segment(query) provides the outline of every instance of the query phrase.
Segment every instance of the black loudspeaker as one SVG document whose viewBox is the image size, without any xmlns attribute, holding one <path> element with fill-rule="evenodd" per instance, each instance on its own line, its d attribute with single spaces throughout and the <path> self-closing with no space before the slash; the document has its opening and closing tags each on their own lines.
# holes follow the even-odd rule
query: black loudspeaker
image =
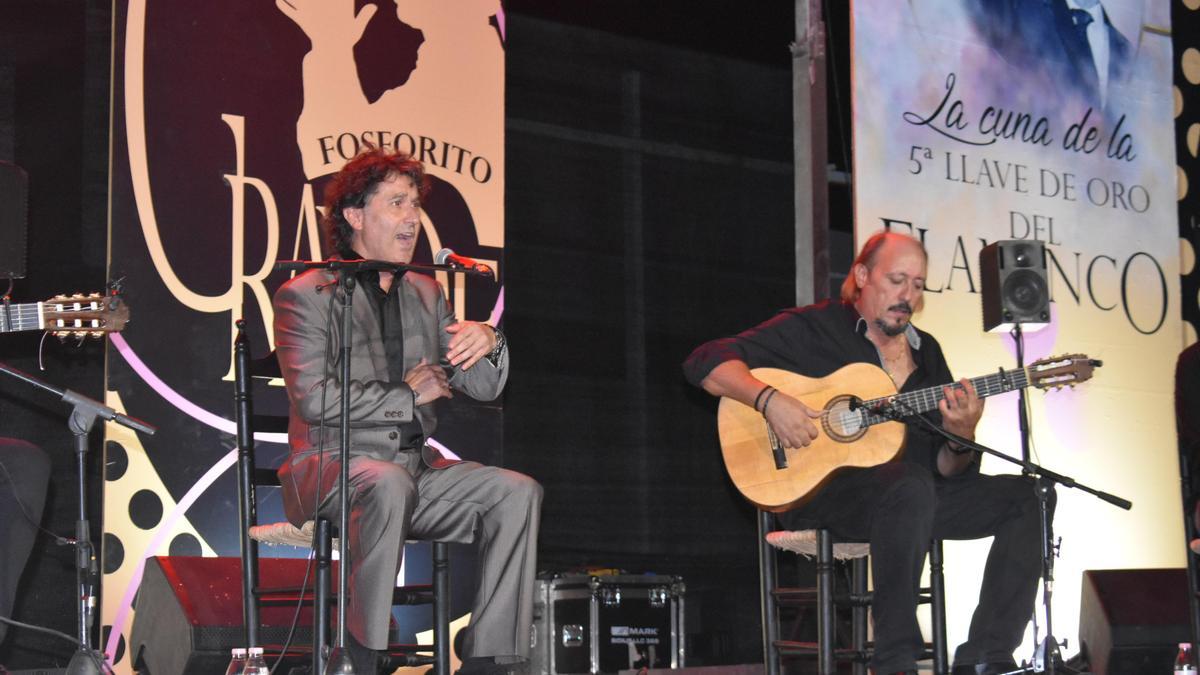
<svg viewBox="0 0 1200 675">
<path fill-rule="evenodd" d="M 28 177 L 24 170 L 11 163 L 0 161 L 0 279 L 17 278 L 24 278 L 26 273 L 26 243 L 28 203 Z"/>
<path fill-rule="evenodd" d="M 137 596 L 134 620 L 130 637 L 130 663 L 143 675 L 210 675 L 224 672 L 230 660 L 231 648 L 246 646 L 242 615 L 241 558 L 215 558 L 173 556 L 148 558 Z M 261 607 L 260 640 L 266 645 L 283 645 L 296 610 L 294 602 L 286 605 Z M 306 559 L 260 559 L 260 576 L 274 587 L 300 586 L 305 575 Z M 302 607 L 292 646 L 307 647 L 312 643 L 312 607 Z M 291 665 L 310 663 L 309 658 L 291 659 Z"/>
<path fill-rule="evenodd" d="M 984 331 L 1007 331 L 1015 324 L 1041 326 L 1049 323 L 1050 315 L 1046 252 L 1042 242 L 1034 240 L 1010 240 L 995 242 L 984 247 L 980 253 L 980 266 Z"/>
<path fill-rule="evenodd" d="M 1079 640 L 1092 672 L 1096 675 L 1136 673 L 1171 672 L 1179 642 L 1191 642 L 1186 569 L 1166 569 L 1088 570 L 1084 572 L 1081 600 Z"/>
</svg>

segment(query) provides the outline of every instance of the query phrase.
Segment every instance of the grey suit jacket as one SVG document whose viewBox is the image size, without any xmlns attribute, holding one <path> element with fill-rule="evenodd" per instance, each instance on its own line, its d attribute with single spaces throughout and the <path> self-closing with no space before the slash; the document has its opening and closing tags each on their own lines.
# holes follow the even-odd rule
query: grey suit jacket
<svg viewBox="0 0 1200 675">
<path fill-rule="evenodd" d="M 315 269 L 294 278 L 279 289 L 274 298 L 274 327 L 276 348 L 290 403 L 289 440 L 292 456 L 279 470 L 287 516 L 296 525 L 312 517 L 315 461 L 318 445 L 324 449 L 327 467 L 333 466 L 340 443 L 341 395 L 346 392 L 350 400 L 350 455 L 400 462 L 415 472 L 415 455 L 400 456 L 400 425 L 416 418 L 426 439 L 436 430 L 436 415 L 433 404 L 414 407 L 412 391 L 405 382 L 390 382 L 378 317 L 365 293 L 356 291 L 353 304 L 353 328 L 349 386 L 343 387 L 340 378 L 341 293 L 331 272 Z M 411 272 L 402 276 L 396 297 L 401 306 L 404 340 L 404 369 L 406 373 L 424 358 L 429 364 L 443 362 L 450 336 L 444 329 L 455 321 L 439 283 L 427 276 Z M 482 358 L 468 371 L 454 367 L 450 380 L 451 387 L 478 400 L 493 400 L 502 392 L 508 374 L 508 355 L 505 349 L 496 364 Z M 434 469 L 446 465 L 447 460 L 428 445 L 422 451 L 423 462 Z M 325 420 L 323 445 L 318 437 L 322 416 Z M 337 471 L 324 471 L 322 483 L 329 483 L 328 475 Z"/>
</svg>

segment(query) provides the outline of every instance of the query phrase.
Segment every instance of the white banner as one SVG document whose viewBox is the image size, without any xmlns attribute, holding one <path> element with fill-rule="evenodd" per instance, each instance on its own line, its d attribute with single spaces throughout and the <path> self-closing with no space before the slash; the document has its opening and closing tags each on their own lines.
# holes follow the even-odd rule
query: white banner
<svg viewBox="0 0 1200 675">
<path fill-rule="evenodd" d="M 1092 380 L 1073 390 L 1031 393 L 1034 462 L 1133 501 L 1133 510 L 1125 512 L 1077 490 L 1060 488 L 1055 531 L 1063 543 L 1056 569 L 1053 631 L 1076 651 L 1082 570 L 1182 566 L 1184 554 L 1172 399 L 1174 361 L 1182 345 L 1168 2 L 1161 0 L 911 0 L 856 0 L 853 7 L 855 229 L 857 242 L 887 226 L 923 239 L 930 255 L 925 307 L 914 322 L 940 339 L 955 377 L 973 376 L 1016 365 L 1013 339 L 982 331 L 978 253 L 986 243 L 1010 239 L 1041 239 L 1050 254 L 1051 325 L 1026 337 L 1026 362 L 1054 354 L 1082 352 L 1105 362 Z M 948 608 L 951 645 L 964 641 L 990 540 L 947 545 Z M 981 442 L 1020 456 L 1016 393 L 989 399 L 978 435 Z M 987 473 L 1013 473 L 1015 467 L 989 457 L 982 466 Z"/>
</svg>

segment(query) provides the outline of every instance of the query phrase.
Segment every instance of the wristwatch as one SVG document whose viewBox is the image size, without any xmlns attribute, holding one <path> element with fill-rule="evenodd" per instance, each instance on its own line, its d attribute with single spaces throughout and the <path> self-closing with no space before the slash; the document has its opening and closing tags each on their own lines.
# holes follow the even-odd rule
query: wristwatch
<svg viewBox="0 0 1200 675">
<path fill-rule="evenodd" d="M 496 343 L 493 349 L 485 358 L 491 362 L 493 366 L 498 366 L 500 358 L 506 347 L 506 339 L 503 333 L 498 329 L 489 325 L 496 337 Z"/>
</svg>

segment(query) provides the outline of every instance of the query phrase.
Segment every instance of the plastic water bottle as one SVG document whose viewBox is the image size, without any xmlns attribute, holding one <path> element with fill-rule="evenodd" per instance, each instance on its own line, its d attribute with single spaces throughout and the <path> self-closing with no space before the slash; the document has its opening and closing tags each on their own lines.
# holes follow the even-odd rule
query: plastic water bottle
<svg viewBox="0 0 1200 675">
<path fill-rule="evenodd" d="M 1197 671 L 1192 652 L 1191 643 L 1179 643 L 1179 649 L 1175 660 L 1174 671 L 1175 675 L 1196 675 Z"/>
<path fill-rule="evenodd" d="M 226 671 L 226 675 L 241 675 L 245 667 L 247 659 L 247 650 L 244 648 L 233 648 L 231 652 L 232 657 Z"/>
<path fill-rule="evenodd" d="M 248 657 L 244 669 L 240 672 L 246 675 L 270 675 L 270 671 L 265 662 L 262 647 L 253 647 L 248 650 Z"/>
</svg>

